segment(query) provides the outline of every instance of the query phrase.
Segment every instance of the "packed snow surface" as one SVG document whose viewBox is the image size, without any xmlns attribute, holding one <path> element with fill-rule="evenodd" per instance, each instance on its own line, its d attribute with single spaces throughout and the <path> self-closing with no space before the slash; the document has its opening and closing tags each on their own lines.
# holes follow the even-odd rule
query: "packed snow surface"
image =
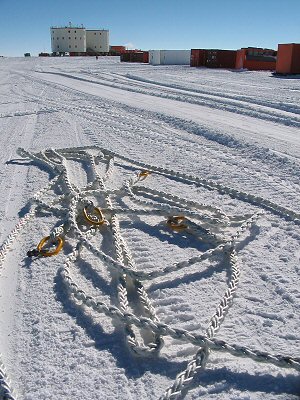
<svg viewBox="0 0 300 400">
<path fill-rule="evenodd" d="M 28 211 L 30 198 L 53 178 L 51 171 L 30 159 L 16 154 L 19 147 L 34 153 L 44 150 L 96 146 L 125 157 L 127 161 L 118 159 L 110 179 L 111 188 L 118 190 L 125 180 L 138 172 L 140 163 L 193 176 L 236 191 L 231 195 L 225 191 L 215 190 L 175 177 L 152 173 L 141 183 L 147 188 L 220 209 L 232 219 L 265 211 L 238 239 L 236 247 L 241 276 L 233 303 L 215 337 L 229 343 L 268 353 L 300 358 L 300 265 L 300 226 L 299 222 L 300 204 L 300 79 L 273 77 L 270 72 L 260 72 L 198 69 L 185 66 L 156 66 L 120 63 L 118 58 L 87 58 L 0 59 L 0 151 L 1 169 L 0 235 L 2 244 L 18 222 Z M 67 239 L 63 251 L 54 257 L 29 258 L 26 254 L 55 227 L 59 219 L 49 213 L 41 213 L 28 222 L 13 241 L 0 269 L 0 352 L 15 395 L 19 400 L 90 399 L 159 399 L 193 358 L 199 346 L 165 336 L 161 353 L 148 357 L 132 355 L 126 343 L 123 322 L 92 311 L 73 297 L 66 289 L 59 272 L 74 243 Z M 229 271 L 221 254 L 143 282 L 160 322 L 195 335 L 205 335 L 207 327 L 227 288 Z M 190 386 L 179 397 L 187 399 L 283 400 L 300 398 L 299 371 L 212 350 L 209 355 L 205 369 L 199 369 Z M 165 216 L 149 215 L 123 216 L 120 222 L 121 233 L 132 255 L 137 270 L 143 272 L 162 271 L 172 264 L 190 259 L 202 253 L 208 244 L 183 231 L 173 231 L 167 226 Z M 88 294 L 108 304 L 118 307 L 116 272 L 85 249 L 73 267 L 74 280 Z M 90 174 L 86 164 L 70 159 L 67 163 L 69 177 L 73 185 L 82 189 L 88 182 Z M 255 196 L 292 212 L 276 212 L 262 203 L 233 195 L 241 192 Z M 103 234 L 99 247 L 113 257 L 112 244 Z M 158 201 L 149 194 L 144 200 Z"/>
</svg>

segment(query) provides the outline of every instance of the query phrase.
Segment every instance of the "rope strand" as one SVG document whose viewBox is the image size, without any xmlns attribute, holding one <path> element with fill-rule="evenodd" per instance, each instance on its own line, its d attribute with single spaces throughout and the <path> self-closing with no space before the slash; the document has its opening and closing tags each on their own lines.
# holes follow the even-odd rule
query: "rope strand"
<svg viewBox="0 0 300 400">
<path fill-rule="evenodd" d="M 295 223 L 300 225 L 300 214 L 262 198 L 224 186 L 212 181 L 133 160 L 96 146 L 55 150 L 49 149 L 35 154 L 20 148 L 17 153 L 48 169 L 56 177 L 30 200 L 31 209 L 16 225 L 0 248 L 0 271 L 14 240 L 24 226 L 38 214 L 43 212 L 51 213 L 61 221 L 53 227 L 49 236 L 51 240 L 69 236 L 78 241 L 60 269 L 60 276 L 67 290 L 73 299 L 98 313 L 106 315 L 123 323 L 127 344 L 134 354 L 141 356 L 158 354 L 163 344 L 162 338 L 166 336 L 199 346 L 194 358 L 187 363 L 186 369 L 178 374 L 173 384 L 168 387 L 160 399 L 165 400 L 178 398 L 183 390 L 187 390 L 198 372 L 205 369 L 211 351 L 226 352 L 234 356 L 249 358 L 255 361 L 270 363 L 283 368 L 290 368 L 300 371 L 300 359 L 288 356 L 275 355 L 219 340 L 215 337 L 230 309 L 239 283 L 240 269 L 237 257 L 236 245 L 242 234 L 250 230 L 257 220 L 265 212 L 261 210 L 251 215 L 239 216 L 228 216 L 219 208 L 207 204 L 186 200 L 162 191 L 138 185 L 151 172 L 186 183 L 217 191 L 269 211 Z M 182 270 L 218 254 L 224 256 L 224 269 L 227 264 L 230 269 L 230 277 L 224 294 L 208 324 L 205 334 L 194 334 L 186 330 L 172 327 L 161 322 L 141 281 L 149 280 Z M 150 215 L 167 218 L 181 214 L 185 215 L 183 224 L 186 234 L 190 234 L 211 245 L 208 250 L 190 258 L 150 272 L 138 271 L 130 250 L 121 232 L 119 217 L 140 216 Z M 117 288 L 118 307 L 104 303 L 85 293 L 73 279 L 72 271 L 84 246 L 107 266 L 117 272 L 118 281 Z M 88 163 L 93 177 L 84 188 L 79 189 L 69 178 L 67 159 Z M 115 166 L 120 162 L 142 168 L 144 172 L 124 181 L 120 189 L 108 189 L 106 183 L 113 178 Z M 108 255 L 93 244 L 91 240 L 96 235 L 101 235 L 111 233 L 115 256 Z M 0 364 L 0 389 L 3 399 L 15 399 L 2 364 Z M 145 329 L 151 332 L 151 340 L 142 343 L 138 340 L 135 332 Z M 135 292 L 135 299 L 141 307 L 138 315 L 130 310 L 138 304 L 133 304 L 128 295 L 128 287 Z M 126 195 L 134 206 L 127 208 L 114 205 L 118 199 L 123 201 Z M 84 209 L 90 225 L 82 229 L 81 216 Z M 54 194 L 55 187 L 60 189 L 60 195 L 50 201 L 46 199 L 47 195 Z M 99 163 L 105 163 L 105 171 L 103 177 L 98 172 Z M 100 209 L 94 206 L 95 199 L 106 205 Z M 103 225 L 107 226 L 104 231 L 98 228 Z"/>
</svg>

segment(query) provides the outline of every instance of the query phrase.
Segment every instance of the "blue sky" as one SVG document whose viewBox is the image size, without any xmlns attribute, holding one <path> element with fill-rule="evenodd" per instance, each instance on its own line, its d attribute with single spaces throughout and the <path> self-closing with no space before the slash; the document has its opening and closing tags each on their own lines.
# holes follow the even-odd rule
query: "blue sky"
<svg viewBox="0 0 300 400">
<path fill-rule="evenodd" d="M 251 46 L 271 48 L 277 49 L 277 43 L 300 43 L 300 0 L 89 0 L 85 1 L 73 0 L 0 0 L 0 55 L 13 56 L 23 56 L 24 52 L 29 52 L 36 56 L 40 51 L 51 51 L 50 44 L 50 26 L 66 26 L 70 21 L 74 24 L 82 24 L 88 28 L 104 28 L 110 30 L 110 44 L 145 49 L 172 49 L 213 48 L 234 49 Z"/>
</svg>

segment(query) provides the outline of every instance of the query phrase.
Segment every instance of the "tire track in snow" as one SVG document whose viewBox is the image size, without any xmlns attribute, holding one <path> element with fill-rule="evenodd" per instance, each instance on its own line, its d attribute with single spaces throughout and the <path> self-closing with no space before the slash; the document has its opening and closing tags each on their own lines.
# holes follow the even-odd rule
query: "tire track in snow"
<svg viewBox="0 0 300 400">
<path fill-rule="evenodd" d="M 165 145 L 169 144 L 169 138 L 164 138 L 161 141 L 163 134 L 152 129 L 149 135 L 147 128 L 138 128 L 139 136 L 137 137 L 136 133 L 130 133 L 133 132 L 137 132 L 137 124 L 139 127 L 141 117 L 135 118 L 133 108 L 129 108 L 130 115 L 125 118 L 122 114 L 122 119 L 128 120 L 130 117 L 131 123 L 129 124 L 120 120 L 120 114 L 118 113 L 111 115 L 109 120 L 109 115 L 92 107 L 88 107 L 88 111 L 82 106 L 75 108 L 68 107 L 71 112 L 75 115 L 79 115 L 77 111 L 80 109 L 80 113 L 85 115 L 89 120 L 94 119 L 97 124 L 101 122 L 109 125 L 110 120 L 112 126 L 111 128 L 119 137 L 119 142 L 122 135 L 132 136 L 134 142 L 142 140 L 148 143 L 151 142 L 153 146 L 157 146 L 157 139 Z M 173 126 L 180 124 L 187 130 L 189 124 L 185 121 L 184 121 L 155 114 L 154 117 L 165 120 L 169 123 L 171 122 Z M 253 171 L 254 175 L 259 176 L 261 175 L 261 170 L 266 166 L 264 166 Z M 208 134 L 208 138 L 214 140 L 216 133 L 212 132 Z M 280 179 L 278 185 L 278 190 L 282 190 L 283 184 L 282 185 L 283 179 Z M 118 125 L 123 129 L 113 126 L 115 123 L 115 116 L 118 116 Z M 227 157 L 225 161 L 227 163 L 232 163 L 233 157 Z M 238 145 L 249 149 L 248 145 L 237 142 Z M 192 128 L 192 132 L 196 130 L 199 131 L 199 127 L 196 125 Z M 265 182 L 262 182 L 261 186 L 261 190 L 265 190 Z M 271 182 L 271 187 L 273 184 L 273 171 L 270 176 Z M 244 181 L 249 183 L 248 174 L 246 174 Z M 257 151 L 256 146 L 250 146 L 251 150 Z M 182 147 L 182 152 L 186 152 L 185 143 Z M 185 130 L 178 131 L 181 137 Z M 260 159 L 262 158 L 261 149 L 258 155 Z M 221 142 L 227 144 L 225 137 Z M 148 113 L 144 113 L 145 117 L 149 116 L 149 111 Z M 99 144 L 99 140 L 96 139 L 95 143 Z M 178 141 L 175 147 L 179 148 Z M 246 160 L 245 164 L 247 169 L 248 164 Z M 154 114 L 150 113 L 152 119 Z M 207 142 L 205 144 L 206 148 L 208 147 Z M 69 90 L 65 90 L 66 94 Z M 114 139 L 116 139 L 116 135 L 114 135 Z M 232 166 L 236 168 L 236 164 Z M 264 175 L 268 178 L 268 174 Z M 142 114 L 139 110 L 139 114 Z M 134 120 L 134 124 L 131 122 Z M 145 139 L 145 133 L 147 136 Z M 269 153 L 267 156 L 270 157 Z M 123 142 L 125 144 L 124 139 Z"/>
<path fill-rule="evenodd" d="M 200 96 L 195 94 L 194 97 L 184 95 L 180 96 L 178 89 L 174 95 L 170 90 L 166 91 L 162 90 L 146 90 L 125 86 L 121 83 L 109 83 L 103 79 L 99 82 L 93 80 L 84 78 L 70 74 L 55 72 L 44 72 L 68 78 L 101 85 L 109 87 L 121 89 L 127 91 L 150 95 L 158 97 L 180 101 L 184 103 L 196 104 L 215 109 L 224 110 L 230 112 L 270 121 L 289 126 L 300 127 L 300 118 L 290 113 L 283 111 L 280 114 L 277 110 L 268 109 L 262 106 L 258 106 L 254 108 L 249 103 L 244 104 L 241 101 L 237 102 L 227 100 L 226 102 L 221 99 L 217 100 L 214 96 L 213 101 L 207 98 L 209 96 L 204 95 L 202 100 L 194 98 Z"/>
</svg>

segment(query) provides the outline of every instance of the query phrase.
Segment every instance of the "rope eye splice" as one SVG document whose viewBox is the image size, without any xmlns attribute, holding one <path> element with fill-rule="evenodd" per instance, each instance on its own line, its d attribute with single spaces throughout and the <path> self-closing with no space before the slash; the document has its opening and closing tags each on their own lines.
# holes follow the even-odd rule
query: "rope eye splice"
<svg viewBox="0 0 300 400">
<path fill-rule="evenodd" d="M 27 256 L 30 257 L 39 257 L 37 256 L 46 257 L 50 257 L 58 254 L 62 248 L 64 244 L 64 240 L 63 238 L 59 236 L 55 237 L 55 239 L 51 239 L 50 243 L 52 244 L 56 243 L 56 247 L 52 250 L 48 250 L 44 249 L 45 244 L 50 240 L 50 236 L 45 236 L 39 243 L 36 249 L 31 250 L 27 252 Z"/>
<path fill-rule="evenodd" d="M 89 224 L 97 226 L 100 226 L 107 223 L 106 219 L 105 219 L 103 214 L 100 208 L 98 207 L 93 207 L 93 214 L 90 214 L 92 213 L 88 211 L 88 206 L 85 206 L 83 209 L 83 215 L 85 219 Z"/>
<path fill-rule="evenodd" d="M 175 231 L 180 232 L 188 228 L 188 226 L 182 222 L 186 219 L 185 218 L 184 216 L 172 216 L 168 218 L 167 223 L 168 227 Z"/>
</svg>

